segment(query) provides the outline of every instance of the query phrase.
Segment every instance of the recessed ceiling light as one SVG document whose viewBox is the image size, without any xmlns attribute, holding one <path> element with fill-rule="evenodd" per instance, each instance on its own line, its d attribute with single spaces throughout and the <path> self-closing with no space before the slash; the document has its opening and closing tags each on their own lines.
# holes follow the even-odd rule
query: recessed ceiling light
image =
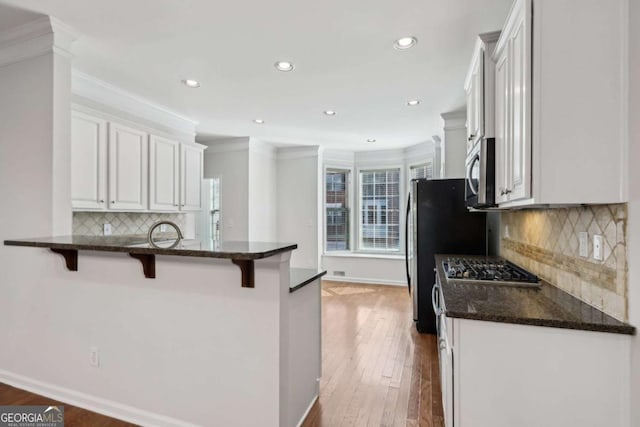
<svg viewBox="0 0 640 427">
<path fill-rule="evenodd" d="M 252 120 L 255 122 L 253 123 L 259 124 L 263 124 L 266 122 L 262 119 L 258 119 L 260 118 Z"/>
<path fill-rule="evenodd" d="M 367 139 L 367 142 L 371 143 L 376 142 L 376 139 L 370 138 L 371 139 Z"/>
<path fill-rule="evenodd" d="M 188 87 L 193 88 L 197 88 L 201 86 L 200 82 L 196 80 L 192 79 L 186 79 L 182 80 L 182 83 Z"/>
<path fill-rule="evenodd" d="M 409 37 L 403 37 L 396 40 L 394 44 L 394 48 L 397 49 L 401 50 L 408 49 L 416 45 L 418 41 L 416 37 L 411 36 Z"/>
<path fill-rule="evenodd" d="M 336 112 L 332 110 L 325 110 L 323 113 L 328 116 L 332 116 L 336 115 Z"/>
<path fill-rule="evenodd" d="M 407 103 L 408 106 L 415 106 L 419 105 L 421 101 L 417 99 L 413 99 L 415 100 L 409 100 Z"/>
<path fill-rule="evenodd" d="M 287 72 L 291 71 L 295 68 L 294 67 L 293 63 L 286 61 L 279 61 L 274 64 L 274 65 L 276 69 L 280 71 Z"/>
</svg>

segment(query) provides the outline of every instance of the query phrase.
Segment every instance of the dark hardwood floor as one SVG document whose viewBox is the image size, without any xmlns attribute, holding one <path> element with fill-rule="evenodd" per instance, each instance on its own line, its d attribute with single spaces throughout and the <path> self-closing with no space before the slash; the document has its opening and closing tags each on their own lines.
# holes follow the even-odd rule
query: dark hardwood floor
<svg viewBox="0 0 640 427">
<path fill-rule="evenodd" d="M 128 423 L 93 412 L 57 401 L 0 383 L 0 405 L 41 405 L 64 406 L 64 412 L 65 426 L 72 427 L 128 427 L 136 425 Z"/>
<path fill-rule="evenodd" d="M 302 427 L 379 426 L 443 426 L 436 342 L 435 336 L 417 334 L 411 320 L 411 301 L 405 287 L 362 285 L 325 281 L 322 286 L 323 355 L 322 359 L 323 371 L 320 388 L 320 397 L 309 413 Z M 18 389 L 0 383 L 0 405 L 65 405 L 65 426 L 118 427 L 133 426 L 127 423 Z"/>
<path fill-rule="evenodd" d="M 322 312 L 323 342 L 322 375 L 319 400 L 312 409 L 303 426 L 310 427 L 371 426 L 443 426 L 443 419 L 436 342 L 435 336 L 417 334 L 412 324 L 411 301 L 405 287 L 360 285 L 338 282 L 324 281 L 322 289 Z"/>
</svg>

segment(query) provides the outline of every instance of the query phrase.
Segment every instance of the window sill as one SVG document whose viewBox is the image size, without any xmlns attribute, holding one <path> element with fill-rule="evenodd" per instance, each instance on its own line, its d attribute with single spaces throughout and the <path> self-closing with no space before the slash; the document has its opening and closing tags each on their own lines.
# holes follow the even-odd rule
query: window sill
<svg viewBox="0 0 640 427">
<path fill-rule="evenodd" d="M 405 257 L 404 253 L 395 253 L 391 254 L 375 252 L 342 252 L 338 251 L 334 252 L 325 252 L 323 253 L 323 257 L 353 258 L 385 259 L 396 260 L 404 260 Z"/>
</svg>

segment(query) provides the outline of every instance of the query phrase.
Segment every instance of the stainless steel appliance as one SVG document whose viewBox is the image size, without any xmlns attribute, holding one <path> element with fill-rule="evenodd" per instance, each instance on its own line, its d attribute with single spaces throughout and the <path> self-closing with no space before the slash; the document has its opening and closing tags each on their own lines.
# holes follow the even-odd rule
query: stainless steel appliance
<svg viewBox="0 0 640 427">
<path fill-rule="evenodd" d="M 435 312 L 432 305 L 432 291 L 435 281 L 435 260 L 433 256 L 437 253 L 487 255 L 487 237 L 486 214 L 482 212 L 470 212 L 465 206 L 465 179 L 434 180 L 414 179 L 411 183 L 407 209 L 405 244 L 407 281 L 413 302 L 413 318 L 419 332 L 435 334 L 437 329 Z"/>
<path fill-rule="evenodd" d="M 519 286 L 532 286 L 539 287 L 541 286 L 539 278 L 535 275 L 516 265 L 504 259 L 495 257 L 490 258 L 464 257 L 448 257 L 442 264 L 447 280 L 452 279 L 452 280 L 476 283 Z"/>
<path fill-rule="evenodd" d="M 467 155 L 466 164 L 466 182 L 465 195 L 467 207 L 476 208 L 485 208 L 495 206 L 495 138 L 486 138 L 478 141 Z"/>
</svg>

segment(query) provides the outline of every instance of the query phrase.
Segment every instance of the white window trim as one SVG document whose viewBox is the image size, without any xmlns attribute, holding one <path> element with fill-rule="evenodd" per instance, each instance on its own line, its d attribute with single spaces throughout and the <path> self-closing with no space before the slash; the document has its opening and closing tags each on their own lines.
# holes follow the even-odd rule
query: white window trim
<svg viewBox="0 0 640 427">
<path fill-rule="evenodd" d="M 396 254 L 404 254 L 404 231 L 405 223 L 404 200 L 402 197 L 405 193 L 407 187 L 405 176 L 405 168 L 403 164 L 388 164 L 390 165 L 368 166 L 359 166 L 356 168 L 355 191 L 357 198 L 357 206 L 356 219 L 354 234 L 357 244 L 351 252 L 358 254 L 385 254 L 389 255 Z M 371 171 L 388 170 L 391 169 L 399 169 L 399 208 L 400 212 L 399 219 L 399 249 L 393 249 L 381 250 L 365 249 L 361 249 L 361 230 L 360 217 L 362 209 L 360 174 L 361 171 Z"/>
<path fill-rule="evenodd" d="M 324 165 L 322 180 L 323 184 L 322 193 L 322 221 L 323 225 L 322 230 L 322 246 L 324 255 L 343 254 L 349 254 L 354 251 L 355 245 L 353 228 L 354 214 L 354 193 L 353 188 L 354 184 L 354 169 L 353 165 L 349 165 L 337 163 L 328 163 Z M 326 231 L 327 233 L 327 202 L 326 198 L 327 174 L 327 170 L 342 170 L 349 171 L 348 181 L 346 185 L 348 195 L 347 200 L 350 211 L 349 214 L 350 229 L 349 236 L 349 244 L 350 250 L 340 251 L 331 251 L 327 250 Z"/>
</svg>

